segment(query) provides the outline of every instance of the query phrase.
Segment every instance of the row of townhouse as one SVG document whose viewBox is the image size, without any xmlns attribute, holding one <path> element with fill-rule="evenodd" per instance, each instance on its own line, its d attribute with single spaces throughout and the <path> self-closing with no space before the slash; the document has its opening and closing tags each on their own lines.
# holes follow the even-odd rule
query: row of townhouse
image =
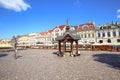
<svg viewBox="0 0 120 80">
<path fill-rule="evenodd" d="M 47 32 L 33 33 L 25 35 L 19 36 L 17 38 L 18 46 L 31 46 L 42 45 L 47 46 L 52 45 L 57 41 L 55 40 L 57 36 L 63 35 L 65 31 L 66 25 L 61 25 L 63 26 L 57 26 L 52 30 L 48 30 Z M 73 27 L 71 27 L 71 30 L 75 31 L 75 28 Z"/>
<path fill-rule="evenodd" d="M 37 41 L 37 35 L 39 34 L 33 33 L 29 34 L 20 36 L 17 36 L 17 40 L 18 46 L 28 46 L 35 45 Z"/>
<path fill-rule="evenodd" d="M 79 42 L 84 43 L 93 44 L 94 43 L 107 44 L 111 43 L 112 44 L 120 45 L 120 24 L 118 22 L 114 23 L 115 22 L 109 23 L 107 23 L 97 27 L 95 27 L 95 23 L 93 21 L 92 23 L 88 23 L 79 25 L 76 30 L 77 30 L 77 34 L 80 35 L 81 39 Z"/>
<path fill-rule="evenodd" d="M 72 26 L 71 25 L 70 30 L 77 33 L 77 36 L 78 34 L 81 38 L 81 40 L 79 40 L 79 44 L 83 45 L 86 44 L 102 43 L 108 43 L 119 44 L 120 42 L 120 24 L 116 22 L 116 23 L 107 24 L 101 25 L 103 26 L 96 27 L 94 22 L 88 22 L 90 23 L 81 24 L 77 26 Z M 42 45 L 46 46 L 53 45 L 56 41 L 56 37 L 62 35 L 63 35 L 66 30 L 66 25 L 61 25 L 63 26 L 57 26 L 51 30 L 49 30 L 46 32 L 35 33 L 24 35 L 18 37 L 18 45 L 21 46 L 31 46 Z"/>
<path fill-rule="evenodd" d="M 10 40 L 8 39 L 0 39 L 0 44 L 9 44 L 10 42 Z"/>
<path fill-rule="evenodd" d="M 36 46 L 38 44 L 44 44 L 44 45 L 49 42 L 51 42 L 51 40 L 49 36 L 50 35 L 46 35 L 49 33 L 45 32 L 40 32 L 42 33 L 33 33 L 25 35 L 19 36 L 18 35 L 17 40 L 18 46 L 28 46 L 28 47 L 32 46 Z M 49 41 L 49 39 L 50 39 L 50 40 Z"/>
<path fill-rule="evenodd" d="M 7 48 L 12 47 L 11 44 L 11 40 L 7 39 L 0 39 L 0 48 L 5 48 L 6 47 Z"/>
</svg>

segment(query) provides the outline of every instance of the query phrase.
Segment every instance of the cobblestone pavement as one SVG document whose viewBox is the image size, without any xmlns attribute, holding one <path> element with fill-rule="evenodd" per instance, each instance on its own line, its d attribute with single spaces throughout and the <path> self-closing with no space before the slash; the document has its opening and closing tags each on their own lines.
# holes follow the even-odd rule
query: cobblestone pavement
<svg viewBox="0 0 120 80">
<path fill-rule="evenodd" d="M 106 52 L 98 51 L 100 52 L 94 51 L 80 51 L 81 55 L 77 57 L 59 57 L 56 55 L 51 53 L 55 52 L 55 50 L 22 50 L 17 52 L 18 59 L 15 60 L 13 56 L 14 56 L 14 52 L 0 52 L 0 80 L 120 80 L 120 54 L 116 52 Z"/>
</svg>

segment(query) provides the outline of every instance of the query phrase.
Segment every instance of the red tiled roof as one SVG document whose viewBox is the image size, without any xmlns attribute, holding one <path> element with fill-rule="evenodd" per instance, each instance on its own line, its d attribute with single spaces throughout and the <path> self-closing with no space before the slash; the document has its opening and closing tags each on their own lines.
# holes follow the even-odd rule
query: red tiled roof
<svg viewBox="0 0 120 80">
<path fill-rule="evenodd" d="M 89 23 L 83 24 L 78 25 L 78 28 L 77 26 L 76 31 L 82 31 L 91 30 L 95 30 L 95 26 L 93 22 Z M 85 26 L 87 27 L 84 27 Z"/>
<path fill-rule="evenodd" d="M 56 26 L 53 30 L 56 28 L 58 28 L 62 30 L 65 26 L 66 25 L 62 25 L 60 26 Z"/>
<path fill-rule="evenodd" d="M 51 33 L 53 31 L 54 30 L 49 30 L 47 31 Z"/>
<path fill-rule="evenodd" d="M 48 32 L 42 32 L 39 34 L 44 35 L 48 34 L 46 33 Z"/>
<path fill-rule="evenodd" d="M 66 26 L 64 25 L 60 26 L 57 27 L 61 29 L 61 30 Z"/>
</svg>

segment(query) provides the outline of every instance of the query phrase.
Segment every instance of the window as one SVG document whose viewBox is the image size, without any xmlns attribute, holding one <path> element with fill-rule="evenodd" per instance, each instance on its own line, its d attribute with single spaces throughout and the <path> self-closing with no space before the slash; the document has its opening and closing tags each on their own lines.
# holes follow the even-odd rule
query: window
<svg viewBox="0 0 120 80">
<path fill-rule="evenodd" d="M 117 32 L 113 31 L 113 37 L 116 37 L 116 33 Z"/>
<path fill-rule="evenodd" d="M 108 26 L 108 29 L 111 29 L 111 26 Z"/>
<path fill-rule="evenodd" d="M 107 32 L 107 36 L 110 37 L 110 32 Z"/>
<path fill-rule="evenodd" d="M 84 37 L 86 38 L 86 33 Z"/>
<path fill-rule="evenodd" d="M 103 40 L 99 40 L 99 43 L 103 43 Z"/>
<path fill-rule="evenodd" d="M 81 38 L 83 38 L 83 34 L 81 34 Z"/>
<path fill-rule="evenodd" d="M 94 33 L 93 32 L 92 37 L 94 37 Z"/>
<path fill-rule="evenodd" d="M 80 38 L 82 36 L 80 34 L 76 34 L 79 35 Z"/>
<path fill-rule="evenodd" d="M 105 33 L 103 31 L 102 36 L 103 37 L 105 37 Z"/>
<path fill-rule="evenodd" d="M 102 27 L 100 27 L 100 30 L 104 28 Z"/>
<path fill-rule="evenodd" d="M 103 27 L 103 29 L 106 29 L 106 27 Z"/>
<path fill-rule="evenodd" d="M 73 32 L 76 30 L 74 28 L 70 28 L 70 31 Z"/>
<path fill-rule="evenodd" d="M 56 33 L 56 36 L 59 36 L 59 33 Z"/>
<path fill-rule="evenodd" d="M 100 33 L 98 33 L 98 37 L 100 37 Z"/>
<path fill-rule="evenodd" d="M 56 29 L 55 32 L 59 32 L 59 29 Z"/>
<path fill-rule="evenodd" d="M 120 39 L 117 39 L 117 42 L 120 42 Z"/>
<path fill-rule="evenodd" d="M 54 38 L 52 38 L 52 41 L 54 41 Z"/>
<path fill-rule="evenodd" d="M 120 30 L 119 32 L 119 37 L 120 35 Z"/>
<path fill-rule="evenodd" d="M 111 43 L 111 39 L 108 39 L 107 42 L 110 43 Z"/>
<path fill-rule="evenodd" d="M 94 37 L 94 33 L 92 33 L 92 37 Z"/>
<path fill-rule="evenodd" d="M 88 34 L 89 39 L 90 38 L 90 34 Z"/>
</svg>

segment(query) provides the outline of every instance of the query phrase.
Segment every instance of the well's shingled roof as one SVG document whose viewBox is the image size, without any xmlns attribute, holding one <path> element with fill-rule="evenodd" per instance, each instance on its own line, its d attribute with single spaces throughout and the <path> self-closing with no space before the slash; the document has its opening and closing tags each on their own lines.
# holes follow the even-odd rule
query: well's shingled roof
<svg viewBox="0 0 120 80">
<path fill-rule="evenodd" d="M 68 34 L 72 39 L 76 40 L 80 40 L 81 39 L 80 36 L 75 34 L 68 31 L 69 32 L 65 32 L 63 36 L 59 36 L 55 39 L 58 41 L 63 40 Z"/>
</svg>

